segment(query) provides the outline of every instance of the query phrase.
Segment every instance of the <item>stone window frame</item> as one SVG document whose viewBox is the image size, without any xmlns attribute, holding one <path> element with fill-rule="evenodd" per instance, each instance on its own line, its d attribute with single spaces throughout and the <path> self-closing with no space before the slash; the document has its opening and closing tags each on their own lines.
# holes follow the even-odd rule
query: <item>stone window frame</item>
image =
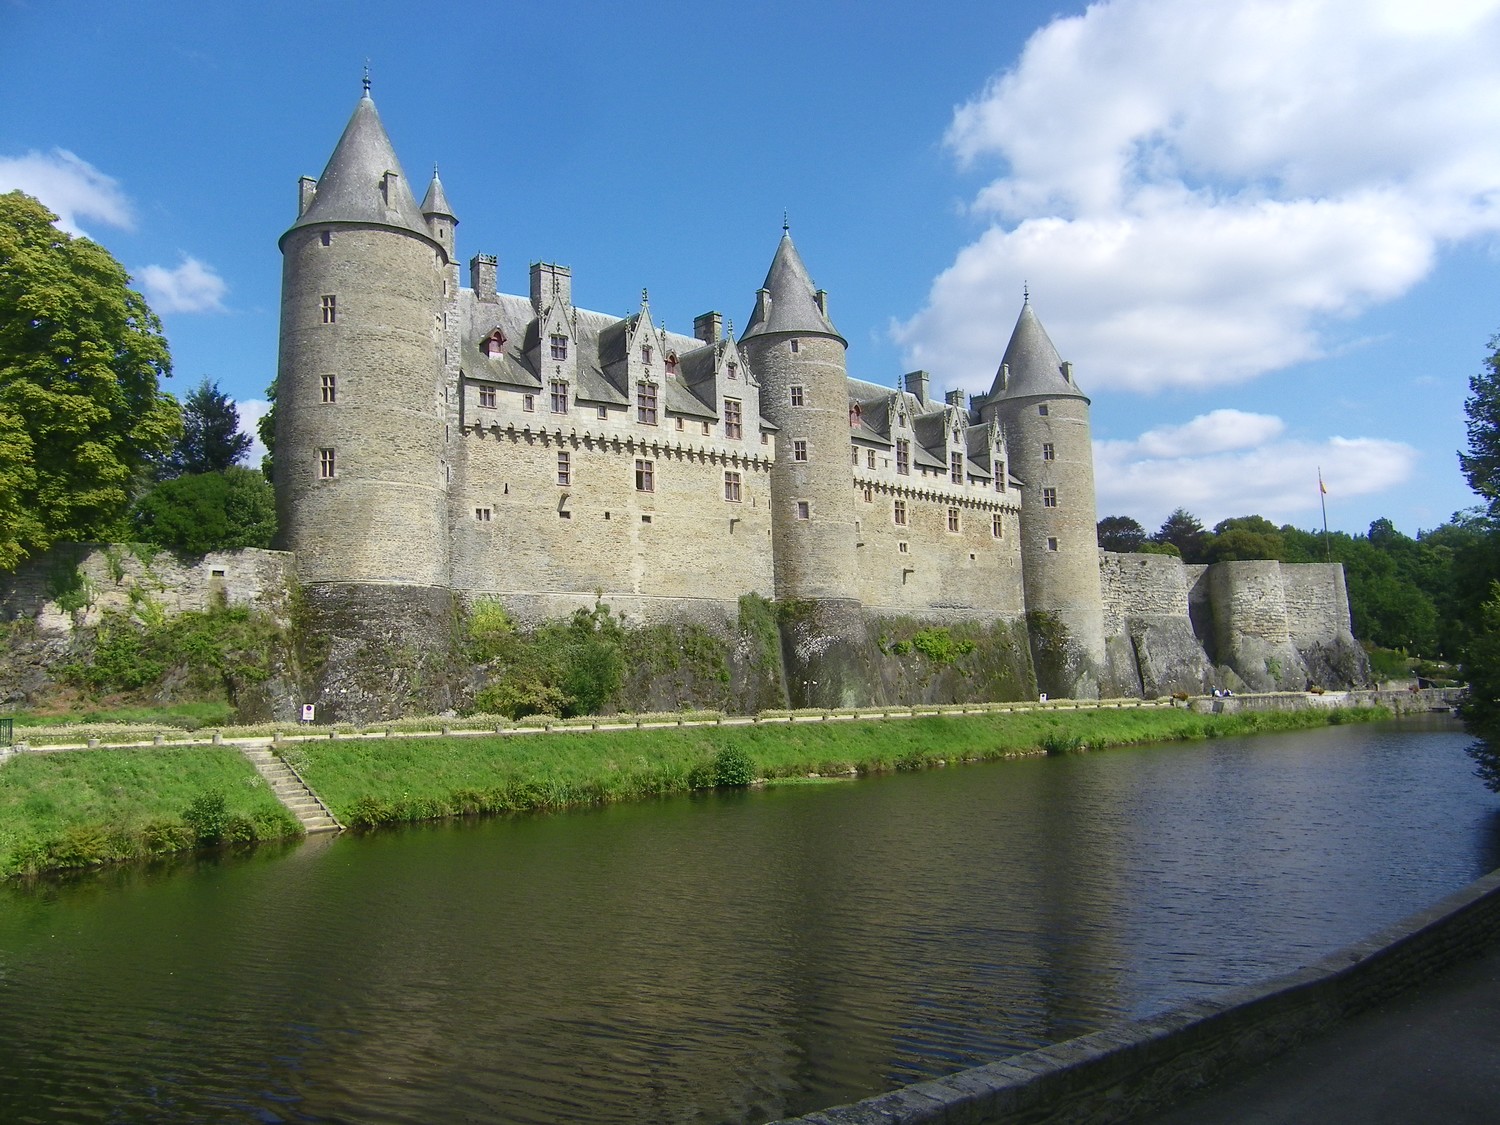
<svg viewBox="0 0 1500 1125">
<path fill-rule="evenodd" d="M 806 440 L 798 439 L 794 439 L 792 444 L 793 462 L 805 463 L 809 460 L 808 449 L 808 444 Z"/>
<path fill-rule="evenodd" d="M 522 410 L 525 412 L 535 412 L 535 395 L 532 393 L 523 393 L 522 398 Z"/>
<path fill-rule="evenodd" d="M 1038 416 L 1049 416 L 1049 404 L 1043 403 L 1038 405 Z"/>
<path fill-rule="evenodd" d="M 962 484 L 964 476 L 963 463 L 963 454 L 958 452 L 952 452 L 949 457 L 950 469 L 950 482 L 956 484 Z"/>
<path fill-rule="evenodd" d="M 789 404 L 793 407 L 803 407 L 805 404 L 805 389 L 803 384 L 795 384 L 790 386 L 789 391 Z"/>
<path fill-rule="evenodd" d="M 474 509 L 476 522 L 483 523 L 488 523 L 492 521 L 492 509 L 489 507 L 477 507 Z"/>
<path fill-rule="evenodd" d="M 597 418 L 601 420 L 607 419 L 608 415 L 608 407 L 602 403 L 597 406 Z"/>
<path fill-rule="evenodd" d="M 1005 485 L 1006 469 L 1003 461 L 998 463 L 994 473 L 994 490 L 1003 493 L 1005 490 Z"/>
<path fill-rule="evenodd" d="M 337 466 L 336 449 L 332 447 L 321 447 L 318 451 L 318 479 L 326 480 L 337 479 Z"/>
<path fill-rule="evenodd" d="M 735 470 L 724 470 L 724 501 L 736 503 L 742 502 L 742 477 L 740 472 Z"/>
<path fill-rule="evenodd" d="M 565 379 L 554 378 L 549 381 L 550 413 L 567 414 L 569 410 L 569 385 Z"/>
<path fill-rule="evenodd" d="M 910 475 L 911 460 L 910 443 L 907 439 L 897 439 L 895 457 L 896 465 L 896 474 L 901 475 Z"/>
<path fill-rule="evenodd" d="M 790 352 L 793 354 L 799 354 L 799 340 L 794 338 L 790 340 Z"/>
<path fill-rule="evenodd" d="M 685 418 L 679 415 L 674 418 L 675 424 L 675 429 L 680 432 L 685 430 Z"/>
<path fill-rule="evenodd" d="M 905 540 L 900 540 L 897 545 L 899 553 L 905 554 L 909 553 L 909 543 Z"/>
<path fill-rule="evenodd" d="M 996 539 L 1003 539 L 1003 517 L 1001 513 L 996 512 L 992 514 L 992 537 Z"/>
<path fill-rule="evenodd" d="M 549 336 L 550 358 L 555 361 L 565 361 L 568 357 L 568 338 L 565 334 L 554 333 Z"/>
<path fill-rule="evenodd" d="M 656 385 L 647 380 L 642 380 L 637 383 L 636 390 L 636 400 L 637 420 L 638 424 L 654 426 L 658 424 L 659 413 L 657 389 Z"/>
<path fill-rule="evenodd" d="M 643 344 L 641 347 L 641 360 L 643 364 L 650 365 L 653 358 L 653 350 L 650 344 Z"/>
<path fill-rule="evenodd" d="M 1059 541 L 1057 537 L 1048 537 L 1046 542 L 1047 544 L 1047 550 L 1050 552 L 1059 552 Z"/>
<path fill-rule="evenodd" d="M 852 467 L 859 468 L 859 449 L 856 447 L 851 447 L 851 463 Z"/>
<path fill-rule="evenodd" d="M 634 461 L 635 481 L 635 491 L 650 493 L 654 492 L 655 475 L 654 470 L 654 460 L 638 458 Z"/>
<path fill-rule="evenodd" d="M 734 362 L 729 362 L 726 366 L 726 378 L 731 381 L 737 381 L 738 375 L 738 364 Z"/>
<path fill-rule="evenodd" d="M 497 401 L 497 394 L 496 389 L 492 386 L 480 385 L 477 390 L 479 407 L 492 409 L 496 407 Z"/>
<path fill-rule="evenodd" d="M 334 404 L 337 400 L 337 384 L 336 375 L 331 373 L 321 374 L 320 381 L 321 403 L 326 404 Z"/>
<path fill-rule="evenodd" d="M 874 470 L 877 468 L 877 454 L 875 449 L 867 449 L 866 452 L 867 469 Z"/>
<path fill-rule="evenodd" d="M 873 503 L 873 488 L 868 485 L 864 485 L 862 492 L 862 498 L 865 503 Z"/>
<path fill-rule="evenodd" d="M 795 503 L 795 516 L 797 520 L 802 521 L 810 520 L 810 502 L 806 500 L 797 500 Z"/>
<path fill-rule="evenodd" d="M 896 498 L 893 503 L 893 523 L 897 526 L 908 526 L 908 510 L 907 501 L 902 498 Z"/>
<path fill-rule="evenodd" d="M 961 530 L 960 508 L 951 505 L 947 510 L 947 531 L 950 533 L 959 533 Z"/>
<path fill-rule="evenodd" d="M 320 296 L 321 324 L 332 324 L 337 323 L 337 307 L 335 294 L 325 294 Z"/>
<path fill-rule="evenodd" d="M 1051 442 L 1044 442 L 1042 445 L 1042 461 L 1055 461 L 1055 445 Z"/>
<path fill-rule="evenodd" d="M 571 487 L 571 452 L 567 450 L 558 450 L 556 457 L 556 484 L 561 487 Z"/>
<path fill-rule="evenodd" d="M 743 439 L 743 412 L 741 400 L 725 398 L 723 415 L 724 435 L 726 439 L 732 440 Z"/>
<path fill-rule="evenodd" d="M 700 420 L 700 432 L 702 436 L 709 436 L 711 431 L 711 423 L 707 420 Z"/>
<path fill-rule="evenodd" d="M 1042 504 L 1044 508 L 1058 508 L 1058 504 L 1057 489 L 1053 487 L 1046 487 L 1042 489 Z"/>
</svg>

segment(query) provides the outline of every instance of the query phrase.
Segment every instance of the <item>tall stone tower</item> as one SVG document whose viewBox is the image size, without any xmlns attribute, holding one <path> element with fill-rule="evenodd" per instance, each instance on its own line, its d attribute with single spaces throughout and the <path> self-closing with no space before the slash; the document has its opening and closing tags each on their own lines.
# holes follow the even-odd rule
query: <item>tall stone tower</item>
<svg viewBox="0 0 1500 1125">
<path fill-rule="evenodd" d="M 786 227 L 738 347 L 759 379 L 761 414 L 778 428 L 771 484 L 776 597 L 803 605 L 797 639 L 788 653 L 792 693 L 808 705 L 840 702 L 853 681 L 840 673 L 838 660 L 820 660 L 817 678 L 801 670 L 813 649 L 862 640 L 864 631 L 858 602 L 849 595 L 856 574 L 853 477 L 849 462 L 849 407 L 845 341 L 830 323 L 826 291 L 815 289 Z"/>
<path fill-rule="evenodd" d="M 1026 298 L 992 388 L 981 409 L 981 417 L 999 419 L 1006 436 L 1012 471 L 1023 483 L 1020 525 L 1023 584 L 1039 688 L 1053 694 L 1080 698 L 1097 696 L 1106 663 L 1089 411 L 1090 402 L 1074 381 L 1071 364 L 1063 362 Z M 1061 636 L 1050 622 L 1062 626 Z"/>
<path fill-rule="evenodd" d="M 313 605 L 338 606 L 340 645 L 383 642 L 421 655 L 421 636 L 441 627 L 449 608 L 448 581 L 443 346 L 455 220 L 438 184 L 425 209 L 418 205 L 369 94 L 368 78 L 363 93 L 320 179 L 300 181 L 298 217 L 279 241 L 284 256 L 274 475 L 282 546 L 296 552 L 298 573 Z M 324 702 L 336 711 L 341 699 L 362 690 L 357 682 L 369 661 L 354 651 L 331 654 L 322 690 Z"/>
</svg>

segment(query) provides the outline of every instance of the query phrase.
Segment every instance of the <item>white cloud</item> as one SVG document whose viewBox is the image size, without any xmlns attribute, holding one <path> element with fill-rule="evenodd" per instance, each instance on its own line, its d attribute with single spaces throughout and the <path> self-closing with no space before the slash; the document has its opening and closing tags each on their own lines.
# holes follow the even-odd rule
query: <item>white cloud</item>
<svg viewBox="0 0 1500 1125">
<path fill-rule="evenodd" d="M 1500 46 L 1500 0 L 1434 0 L 1415 13 L 1407 0 L 1104 0 L 1077 17 L 1058 19 L 1033 35 L 1017 63 L 956 112 L 946 140 L 962 163 L 1001 163 L 1004 172 L 979 193 L 972 209 L 990 224 L 933 283 L 925 308 L 892 330 L 911 361 L 972 390 L 987 386 L 1005 346 L 1024 280 L 1064 357 L 1075 360 L 1084 388 L 1222 385 L 1327 353 L 1331 325 L 1402 294 L 1426 274 L 1443 244 L 1500 231 L 1500 150 L 1491 143 L 1500 121 L 1500 73 L 1489 63 Z"/>
<path fill-rule="evenodd" d="M 257 426 L 261 418 L 269 412 L 271 405 L 267 400 L 241 400 L 235 403 L 238 412 L 239 432 L 252 437 L 252 444 L 242 464 L 258 469 L 267 451 L 258 434 Z"/>
<path fill-rule="evenodd" d="M 1319 510 L 1318 476 L 1320 469 L 1330 495 L 1343 499 L 1380 493 L 1408 480 L 1415 467 L 1418 452 L 1406 443 L 1381 439 L 1333 437 L 1321 442 L 1284 439 L 1285 423 L 1273 416 L 1218 409 L 1179 426 L 1156 428 L 1133 440 L 1106 440 L 1093 443 L 1099 515 L 1129 515 L 1154 530 L 1171 510 L 1183 506 L 1210 527 L 1224 518 L 1260 514 L 1275 523 L 1298 522 Z"/>
<path fill-rule="evenodd" d="M 139 278 L 149 303 L 157 313 L 224 311 L 222 300 L 228 291 L 228 285 L 210 266 L 191 256 L 184 255 L 181 263 L 174 270 L 151 264 L 139 270 Z"/>
<path fill-rule="evenodd" d="M 81 218 L 95 219 L 108 226 L 129 230 L 135 225 L 132 208 L 116 181 L 69 151 L 55 148 L 51 153 L 30 152 L 20 157 L 0 157 L 0 191 L 21 190 L 37 199 L 59 216 L 58 227 L 73 234 L 86 234 L 80 223 Z"/>
</svg>

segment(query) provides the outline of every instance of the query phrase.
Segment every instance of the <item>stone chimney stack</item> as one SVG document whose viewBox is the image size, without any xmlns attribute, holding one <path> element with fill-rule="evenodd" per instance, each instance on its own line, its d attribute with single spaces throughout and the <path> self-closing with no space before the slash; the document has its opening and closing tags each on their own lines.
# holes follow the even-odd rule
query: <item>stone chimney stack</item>
<svg viewBox="0 0 1500 1125">
<path fill-rule="evenodd" d="M 904 389 L 909 393 L 915 396 L 921 404 L 925 406 L 929 403 L 930 374 L 923 369 L 905 374 L 903 381 Z"/>
<path fill-rule="evenodd" d="M 539 315 L 558 300 L 571 307 L 571 271 L 569 267 L 550 263 L 538 262 L 531 265 L 530 276 L 530 296 L 533 309 Z"/>
<path fill-rule="evenodd" d="M 945 396 L 945 402 L 950 406 L 955 407 L 961 410 L 965 409 L 965 392 L 960 389 L 954 389 L 947 392 Z"/>
<path fill-rule="evenodd" d="M 694 321 L 694 337 L 708 344 L 717 344 L 722 337 L 723 327 L 723 319 L 720 313 L 715 311 L 710 311 L 696 317 Z"/>
<path fill-rule="evenodd" d="M 298 182 L 298 215 L 299 219 L 305 213 L 315 197 L 317 188 L 317 181 L 312 176 L 302 176 Z"/>
<path fill-rule="evenodd" d="M 475 294 L 477 300 L 487 303 L 497 302 L 498 270 L 497 256 L 477 253 L 469 262 L 470 285 Z"/>
</svg>

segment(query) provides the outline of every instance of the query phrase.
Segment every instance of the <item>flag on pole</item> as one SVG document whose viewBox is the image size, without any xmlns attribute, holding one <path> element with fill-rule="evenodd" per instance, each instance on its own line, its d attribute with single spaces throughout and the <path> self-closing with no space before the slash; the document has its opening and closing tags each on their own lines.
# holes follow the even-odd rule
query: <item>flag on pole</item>
<svg viewBox="0 0 1500 1125">
<path fill-rule="evenodd" d="M 1319 470 L 1318 479 L 1320 494 L 1327 496 L 1327 489 L 1321 477 L 1321 473 Z"/>
</svg>

